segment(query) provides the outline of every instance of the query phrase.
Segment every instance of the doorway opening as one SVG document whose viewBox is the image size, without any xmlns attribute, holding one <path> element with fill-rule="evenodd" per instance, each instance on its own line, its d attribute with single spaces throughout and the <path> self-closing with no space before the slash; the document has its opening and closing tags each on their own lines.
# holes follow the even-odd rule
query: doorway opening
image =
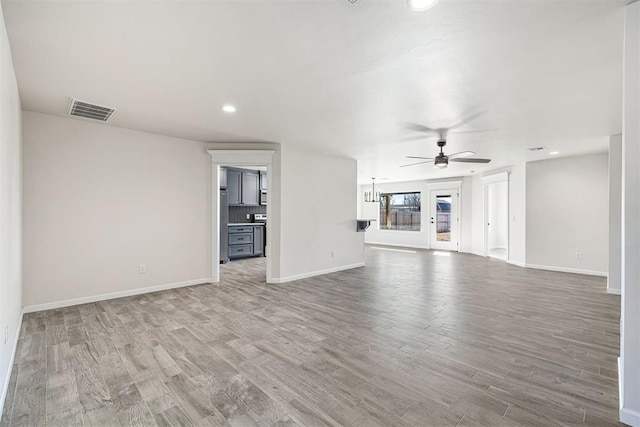
<svg viewBox="0 0 640 427">
<path fill-rule="evenodd" d="M 458 229 L 459 219 L 458 212 L 459 190 L 455 188 L 450 189 L 436 190 L 430 191 L 430 229 L 431 249 L 445 250 L 454 251 L 458 251 Z"/>
<path fill-rule="evenodd" d="M 279 192 L 279 188 L 274 188 L 272 156 L 276 152 L 272 150 L 207 150 L 212 159 L 212 246 L 211 250 L 212 280 L 215 284 L 221 281 L 221 264 L 225 272 L 244 274 L 252 268 L 261 271 L 264 267 L 266 283 L 273 283 L 273 266 L 278 265 L 280 253 L 271 249 L 276 245 L 273 244 L 272 221 L 273 204 L 267 201 L 267 196 L 273 201 L 273 192 Z"/>
<path fill-rule="evenodd" d="M 488 183 L 485 186 L 485 256 L 507 261 L 508 257 L 509 225 L 508 192 L 508 181 L 502 179 L 501 181 Z"/>
</svg>

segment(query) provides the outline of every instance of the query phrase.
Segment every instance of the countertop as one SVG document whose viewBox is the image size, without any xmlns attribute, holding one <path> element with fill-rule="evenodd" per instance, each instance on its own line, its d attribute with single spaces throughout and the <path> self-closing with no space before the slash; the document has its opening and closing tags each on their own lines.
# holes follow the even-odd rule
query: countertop
<svg viewBox="0 0 640 427">
<path fill-rule="evenodd" d="M 250 226 L 248 225 L 255 226 L 264 226 L 265 224 L 266 223 L 255 222 L 253 223 L 228 223 L 228 226 Z"/>
</svg>

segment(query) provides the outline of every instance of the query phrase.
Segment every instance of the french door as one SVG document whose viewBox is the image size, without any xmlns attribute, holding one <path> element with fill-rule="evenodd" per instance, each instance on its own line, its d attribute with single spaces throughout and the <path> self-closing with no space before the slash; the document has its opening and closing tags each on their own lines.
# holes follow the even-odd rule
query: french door
<svg viewBox="0 0 640 427">
<path fill-rule="evenodd" d="M 458 189 L 445 189 L 443 190 L 432 190 L 430 193 L 430 230 L 431 248 L 441 250 L 458 251 L 458 228 L 459 224 L 458 207 L 459 198 Z"/>
</svg>

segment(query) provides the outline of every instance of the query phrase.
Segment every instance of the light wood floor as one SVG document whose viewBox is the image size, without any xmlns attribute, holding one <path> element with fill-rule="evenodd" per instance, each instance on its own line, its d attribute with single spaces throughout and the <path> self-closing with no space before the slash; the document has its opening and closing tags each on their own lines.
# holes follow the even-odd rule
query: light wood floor
<svg viewBox="0 0 640 427">
<path fill-rule="evenodd" d="M 562 425 L 580 423 L 602 426 L 617 424 L 617 361 L 619 342 L 619 297 L 606 294 L 604 278 L 523 269 L 496 260 L 461 254 L 435 256 L 429 251 L 406 253 L 367 248 L 367 267 L 279 285 L 264 284 L 264 257 L 234 262 L 222 267 L 223 284 L 197 286 L 25 315 L 2 425 L 354 425 L 365 426 Z"/>
</svg>

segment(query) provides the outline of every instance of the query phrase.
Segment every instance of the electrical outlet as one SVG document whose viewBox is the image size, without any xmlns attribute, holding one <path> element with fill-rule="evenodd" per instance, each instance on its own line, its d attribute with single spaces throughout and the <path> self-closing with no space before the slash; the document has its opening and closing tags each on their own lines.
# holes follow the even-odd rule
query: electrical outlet
<svg viewBox="0 0 640 427">
<path fill-rule="evenodd" d="M 577 259 L 581 259 L 581 252 L 576 252 L 575 257 Z"/>
<path fill-rule="evenodd" d="M 250 220 L 251 216 L 250 215 L 252 214 L 247 214 L 246 217 L 247 220 Z"/>
<path fill-rule="evenodd" d="M 331 252 L 331 258 L 335 258 L 336 253 L 333 249 Z"/>
<path fill-rule="evenodd" d="M 144 264 L 140 264 L 139 267 L 139 273 L 141 274 L 145 274 L 146 272 L 146 266 Z"/>
</svg>

